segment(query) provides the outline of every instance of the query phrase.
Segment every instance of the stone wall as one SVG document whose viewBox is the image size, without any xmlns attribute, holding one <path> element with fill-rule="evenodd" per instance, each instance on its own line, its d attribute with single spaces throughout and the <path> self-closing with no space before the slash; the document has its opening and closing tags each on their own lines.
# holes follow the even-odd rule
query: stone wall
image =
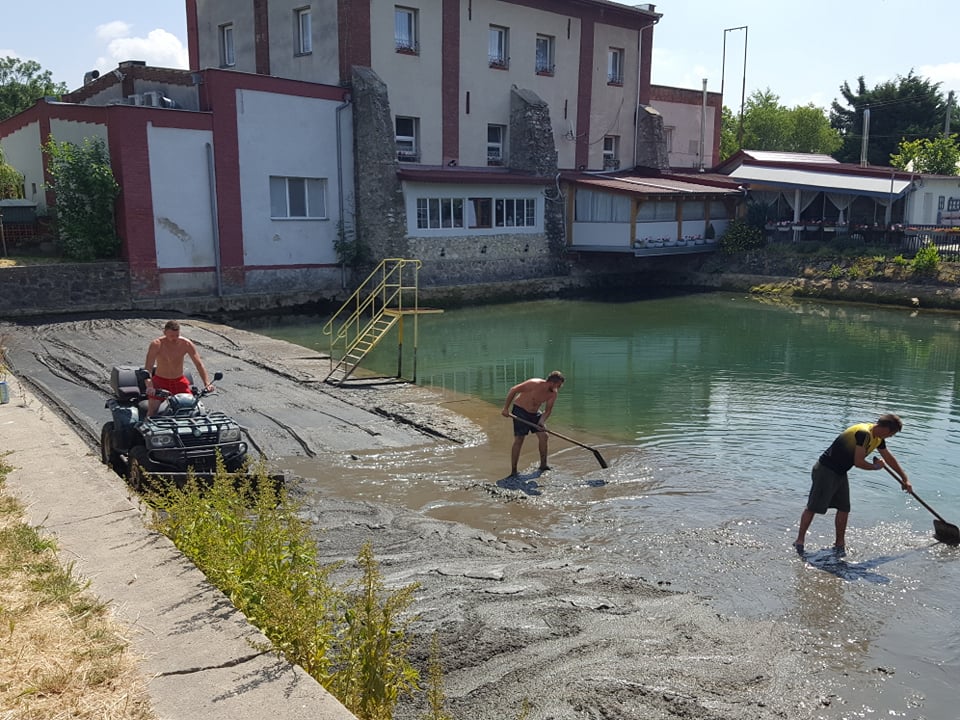
<svg viewBox="0 0 960 720">
<path fill-rule="evenodd" d="M 556 261 L 543 234 L 505 234 L 464 237 L 434 238 L 410 238 L 411 257 L 421 260 L 423 264 L 419 272 L 420 286 L 468 285 L 483 282 L 491 282 L 548 277 L 554 275 Z"/>
<path fill-rule="evenodd" d="M 129 272 L 126 263 L 112 262 L 108 263 L 36 265 L 0 269 L 0 317 L 16 317 L 49 313 L 120 310 L 129 308 L 131 304 Z"/>
</svg>

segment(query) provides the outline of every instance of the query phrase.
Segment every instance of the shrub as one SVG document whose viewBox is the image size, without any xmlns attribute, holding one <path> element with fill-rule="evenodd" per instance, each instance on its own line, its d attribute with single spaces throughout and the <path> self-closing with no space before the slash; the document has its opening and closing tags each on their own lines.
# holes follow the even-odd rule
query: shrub
<svg viewBox="0 0 960 720">
<path fill-rule="evenodd" d="M 726 254 L 734 254 L 763 248 L 766 243 L 762 230 L 738 219 L 730 222 L 724 234 L 719 241 L 719 249 Z"/>
<path fill-rule="evenodd" d="M 914 272 L 921 274 L 931 275 L 936 273 L 939 267 L 941 260 L 937 246 L 931 243 L 927 242 L 917 252 L 910 265 Z"/>
<path fill-rule="evenodd" d="M 51 184 L 55 196 L 58 225 L 60 229 L 64 255 L 69 259 L 81 261 L 116 257 L 121 247 L 114 223 L 114 203 L 119 193 L 119 186 L 114 178 L 104 140 L 100 138 L 85 138 L 81 146 L 66 142 L 57 143 L 52 137 L 42 148 L 49 159 L 49 171 L 53 180 Z"/>
<path fill-rule="evenodd" d="M 827 274 L 830 279 L 836 280 L 842 278 L 844 274 L 844 269 L 840 266 L 834 263 L 829 270 Z"/>
<path fill-rule="evenodd" d="M 262 466 L 252 473 L 253 482 L 236 479 L 219 461 L 213 481 L 202 485 L 190 477 L 183 489 L 163 486 L 147 498 L 154 508 L 154 527 L 169 537 L 273 644 L 273 648 L 314 677 L 361 720 L 384 720 L 390 718 L 400 694 L 416 689 L 417 674 L 404 656 L 408 645 L 406 625 L 399 617 L 411 604 L 415 584 L 387 593 L 369 543 L 361 549 L 358 560 L 362 573 L 358 590 L 332 585 L 330 576 L 340 565 L 320 565 L 317 546 L 300 506 L 271 482 Z"/>
</svg>

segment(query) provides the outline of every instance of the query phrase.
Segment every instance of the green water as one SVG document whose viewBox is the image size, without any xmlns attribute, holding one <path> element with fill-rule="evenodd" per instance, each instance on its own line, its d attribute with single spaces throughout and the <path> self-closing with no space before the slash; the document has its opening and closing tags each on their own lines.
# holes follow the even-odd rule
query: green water
<svg viewBox="0 0 960 720">
<path fill-rule="evenodd" d="M 530 513 L 549 520 L 549 535 L 617 559 L 625 571 L 649 578 L 668 578 L 674 588 L 695 591 L 725 611 L 794 623 L 844 699 L 818 710 L 815 717 L 835 719 L 881 714 L 902 717 L 953 717 L 953 680 L 960 671 L 960 624 L 954 590 L 960 582 L 960 550 L 932 541 L 931 515 L 881 472 L 851 472 L 852 513 L 846 562 L 825 570 L 798 560 L 789 548 L 808 491 L 810 466 L 841 429 L 885 412 L 900 413 L 906 426 L 888 445 L 908 473 L 918 494 L 951 522 L 960 523 L 960 389 L 957 378 L 960 343 L 960 315 L 807 301 L 772 303 L 745 296 L 719 293 L 628 302 L 544 301 L 461 309 L 421 318 L 417 339 L 408 320 L 401 364 L 405 378 L 416 372 L 417 382 L 487 401 L 493 423 L 512 384 L 560 368 L 567 376 L 548 426 L 561 433 L 589 438 L 611 462 L 601 471 L 588 452 L 551 440 L 553 473 L 526 502 Z M 437 504 L 464 502 L 469 513 L 495 517 L 504 510 L 475 488 L 490 480 L 449 454 L 437 459 L 434 470 L 397 468 L 389 484 L 398 496 L 418 476 L 432 483 Z M 325 352 L 320 328 L 326 318 L 287 318 L 251 329 Z M 391 377 L 399 368 L 396 337 L 388 338 L 364 364 L 365 369 Z M 832 543 L 832 515 L 816 519 L 806 541 L 818 551 Z M 882 698 L 877 689 L 877 667 L 896 669 L 885 675 Z M 464 489 L 461 501 L 450 498 L 452 485 Z"/>
</svg>

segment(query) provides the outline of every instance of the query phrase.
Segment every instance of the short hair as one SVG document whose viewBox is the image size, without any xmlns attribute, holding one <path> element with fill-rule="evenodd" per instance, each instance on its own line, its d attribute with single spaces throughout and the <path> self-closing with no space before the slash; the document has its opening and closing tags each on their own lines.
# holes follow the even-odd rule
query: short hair
<svg viewBox="0 0 960 720">
<path fill-rule="evenodd" d="M 899 432 L 902 430 L 903 424 L 900 418 L 896 414 L 888 413 L 880 416 L 876 424 L 882 426 L 889 428 L 895 432 Z"/>
<path fill-rule="evenodd" d="M 547 378 L 547 382 L 552 382 L 556 383 L 561 384 L 565 382 L 565 378 L 561 371 L 555 370 L 549 374 Z"/>
<path fill-rule="evenodd" d="M 180 325 L 178 321 L 174 320 L 168 320 L 164 326 L 164 330 L 180 331 Z"/>
</svg>

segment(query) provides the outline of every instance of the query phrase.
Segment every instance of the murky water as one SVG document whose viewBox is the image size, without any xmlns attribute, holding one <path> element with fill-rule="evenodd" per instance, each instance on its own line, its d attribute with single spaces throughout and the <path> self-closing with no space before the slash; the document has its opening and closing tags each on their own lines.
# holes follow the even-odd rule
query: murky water
<svg viewBox="0 0 960 720">
<path fill-rule="evenodd" d="M 810 302 L 774 304 L 738 295 L 710 294 L 619 303 L 545 301 L 450 311 L 422 318 L 415 355 L 409 324 L 402 359 L 394 342 L 380 347 L 367 365 L 380 374 L 416 373 L 418 382 L 438 388 L 449 406 L 489 428 L 489 444 L 432 453 L 405 451 L 359 458 L 332 490 L 346 496 L 400 503 L 431 515 L 544 542 L 568 543 L 615 559 L 629 572 L 710 598 L 720 611 L 747 617 L 776 617 L 795 625 L 837 692 L 815 715 L 825 718 L 880 717 L 955 718 L 952 686 L 960 674 L 960 618 L 955 589 L 960 581 L 960 551 L 932 540 L 932 514 L 899 489 L 886 472 L 851 471 L 853 510 L 847 535 L 849 554 L 842 562 L 823 550 L 833 543 L 833 514 L 815 519 L 807 540 L 811 563 L 800 562 L 789 548 L 808 491 L 810 465 L 842 428 L 889 411 L 901 414 L 906 427 L 889 443 L 923 499 L 950 522 L 960 523 L 960 382 L 960 315 Z M 521 479 L 507 479 L 511 424 L 499 412 L 510 385 L 531 376 L 543 376 L 556 367 L 568 376 L 548 426 L 598 450 L 611 467 L 603 471 L 590 451 L 551 437 L 551 472 L 539 474 L 534 440 L 525 443 Z M 321 322 L 289 320 L 258 331 L 323 351 Z"/>
</svg>

